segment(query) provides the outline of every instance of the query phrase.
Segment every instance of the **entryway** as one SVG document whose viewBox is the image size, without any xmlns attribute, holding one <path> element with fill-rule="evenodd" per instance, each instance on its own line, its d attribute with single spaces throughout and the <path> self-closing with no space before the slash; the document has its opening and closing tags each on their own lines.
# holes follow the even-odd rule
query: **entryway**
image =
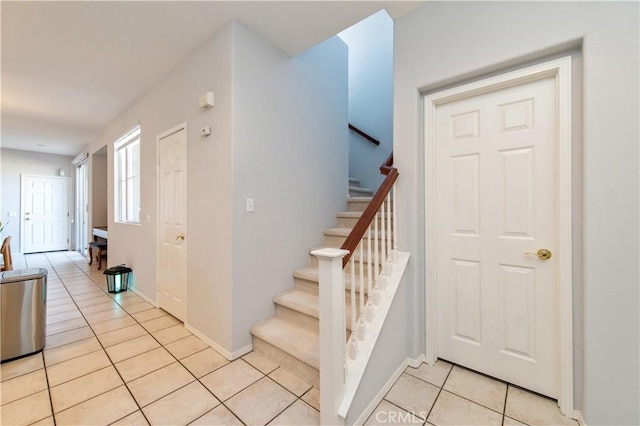
<svg viewBox="0 0 640 426">
<path fill-rule="evenodd" d="M 186 154 L 187 132 L 185 123 L 174 128 L 158 136 L 158 236 L 159 240 L 158 263 L 158 298 L 159 306 L 180 320 L 184 321 L 186 312 L 186 289 L 187 277 L 186 266 L 187 256 L 185 239 L 186 231 L 187 206 L 186 201 Z"/>
<path fill-rule="evenodd" d="M 427 360 L 433 362 L 439 357 L 559 400 L 564 413 L 572 414 L 572 384 L 571 219 L 570 58 L 564 58 L 425 96 L 425 161 L 427 269 Z"/>
<path fill-rule="evenodd" d="M 22 203 L 22 217 L 21 221 L 22 231 L 22 253 L 29 253 L 65 250 L 69 248 L 69 177 L 22 175 L 21 195 Z"/>
</svg>

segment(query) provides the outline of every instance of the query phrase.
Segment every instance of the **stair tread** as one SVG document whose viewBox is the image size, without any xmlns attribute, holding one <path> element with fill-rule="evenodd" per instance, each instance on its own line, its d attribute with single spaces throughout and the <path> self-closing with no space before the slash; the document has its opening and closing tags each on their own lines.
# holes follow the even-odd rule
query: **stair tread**
<svg viewBox="0 0 640 426">
<path fill-rule="evenodd" d="M 349 186 L 349 191 L 356 193 L 362 194 L 366 194 L 373 195 L 373 190 L 372 190 L 368 188 L 364 188 L 353 186 Z"/>
<path fill-rule="evenodd" d="M 369 263 L 369 258 L 366 246 L 365 245 L 363 252 L 363 254 L 362 259 L 364 263 Z M 356 250 L 353 255 L 352 257 L 357 263 L 361 258 L 360 254 L 360 250 Z M 309 250 L 309 252 L 310 256 L 313 251 L 322 249 L 327 248 L 333 248 L 335 247 L 323 246 L 318 246 L 320 247 L 316 247 Z M 378 264 L 382 264 L 382 260 L 380 255 L 378 259 Z M 371 257 L 375 260 L 375 252 L 374 254 L 373 252 Z"/>
<path fill-rule="evenodd" d="M 348 236 L 351 232 L 353 228 L 341 227 L 333 227 L 331 228 L 327 228 L 323 230 L 324 235 L 340 236 L 344 236 L 344 237 Z"/>
<path fill-rule="evenodd" d="M 319 296 L 304 292 L 299 290 L 293 289 L 280 293 L 274 297 L 274 302 L 280 305 L 295 311 L 319 320 Z M 350 307 L 347 300 L 345 300 L 345 318 L 348 331 L 352 331 L 351 316 Z M 358 313 L 360 311 L 359 306 L 356 307 Z"/>
<path fill-rule="evenodd" d="M 274 302 L 293 310 L 318 319 L 319 317 L 319 296 L 293 289 L 277 294 L 274 298 Z"/>
<path fill-rule="evenodd" d="M 338 218 L 360 218 L 364 212 L 360 211 L 341 211 L 336 214 L 337 219 Z"/>
<path fill-rule="evenodd" d="M 350 184 L 355 184 L 356 186 L 359 185 L 360 181 L 360 180 L 356 178 L 351 178 L 351 176 L 348 180 Z"/>
<path fill-rule="evenodd" d="M 355 196 L 351 196 L 348 198 L 348 202 L 370 202 L 372 199 L 372 197 L 363 197 Z"/>
<path fill-rule="evenodd" d="M 319 369 L 319 336 L 312 332 L 302 328 L 291 322 L 272 317 L 256 324 L 250 329 L 253 335 L 278 348 L 301 361 L 316 369 Z"/>
<path fill-rule="evenodd" d="M 343 227 L 335 227 L 331 228 L 327 228 L 322 232 L 325 236 L 348 237 L 351 232 L 353 228 Z M 377 234 L 373 231 L 371 231 L 371 235 L 374 239 L 377 235 L 378 239 L 382 238 L 382 229 L 380 229 Z M 367 234 L 365 234 L 363 239 L 367 238 Z"/>
<path fill-rule="evenodd" d="M 317 283 L 319 282 L 319 270 L 317 266 L 304 266 L 306 267 L 297 268 L 293 273 L 293 277 L 300 279 Z M 345 290 L 351 290 L 351 274 L 346 272 L 345 277 Z M 356 277 L 356 292 L 358 292 L 359 282 L 359 274 Z M 368 294 L 368 286 L 365 285 L 365 294 Z"/>
</svg>

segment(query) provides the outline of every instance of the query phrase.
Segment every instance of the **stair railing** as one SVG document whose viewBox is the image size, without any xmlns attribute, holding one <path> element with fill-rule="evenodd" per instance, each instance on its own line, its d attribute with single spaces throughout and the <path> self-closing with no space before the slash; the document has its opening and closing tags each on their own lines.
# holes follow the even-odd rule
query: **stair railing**
<svg viewBox="0 0 640 426">
<path fill-rule="evenodd" d="M 378 334 L 382 319 L 376 317 L 377 308 L 384 296 L 387 278 L 392 272 L 398 254 L 395 185 L 399 174 L 393 163 L 393 152 L 379 169 L 386 177 L 340 249 L 330 248 L 320 249 L 312 252 L 319 260 L 320 344 L 320 390 L 321 424 L 344 424 L 346 413 L 361 378 L 377 337 L 367 335 L 369 326 L 376 320 Z M 351 336 L 347 339 L 346 315 L 350 317 Z M 349 283 L 349 308 L 346 314 L 345 294 Z"/>
<path fill-rule="evenodd" d="M 348 128 L 368 141 L 378 146 L 380 145 L 380 141 L 376 139 L 370 135 L 360 129 L 349 123 Z"/>
</svg>

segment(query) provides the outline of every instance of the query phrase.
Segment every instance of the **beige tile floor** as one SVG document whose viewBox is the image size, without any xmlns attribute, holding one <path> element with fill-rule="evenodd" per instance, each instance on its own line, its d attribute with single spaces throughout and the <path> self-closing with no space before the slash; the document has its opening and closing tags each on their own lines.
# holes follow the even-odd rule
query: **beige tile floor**
<svg viewBox="0 0 640 426">
<path fill-rule="evenodd" d="M 16 267 L 43 267 L 48 269 L 47 343 L 44 352 L 0 365 L 0 424 L 5 425 L 83 425 L 106 424 L 129 425 L 165 424 L 176 425 L 315 425 L 319 424 L 318 391 L 270 361 L 252 352 L 231 363 L 186 329 L 181 322 L 130 291 L 114 295 L 106 292 L 103 273 L 85 264 L 87 260 L 73 251 L 15 257 Z M 366 424 L 407 424 L 460 425 L 485 424 L 576 425 L 576 421 L 560 416 L 556 402 L 439 360 L 433 367 L 423 363 L 418 369 L 407 368 L 369 418 Z"/>
</svg>

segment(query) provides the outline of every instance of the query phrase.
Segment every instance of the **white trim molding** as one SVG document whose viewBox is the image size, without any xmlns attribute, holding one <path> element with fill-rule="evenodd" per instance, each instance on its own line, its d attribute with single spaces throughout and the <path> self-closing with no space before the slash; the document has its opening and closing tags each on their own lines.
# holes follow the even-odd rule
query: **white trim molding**
<svg viewBox="0 0 640 426">
<path fill-rule="evenodd" d="M 573 258 L 572 241 L 572 149 L 571 118 L 571 57 L 567 56 L 514 71 L 433 93 L 424 96 L 424 131 L 425 155 L 424 159 L 425 177 L 425 279 L 426 338 L 425 361 L 433 365 L 437 358 L 437 319 L 435 267 L 436 263 L 436 243 L 435 239 L 436 219 L 432 206 L 436 195 L 435 170 L 435 114 L 437 106 L 514 86 L 547 78 L 554 78 L 556 85 L 557 119 L 557 171 L 556 198 L 558 267 L 557 272 L 557 307 L 558 329 L 557 338 L 558 358 L 558 401 L 562 414 L 574 418 L 573 357 L 573 293 L 572 262 Z"/>
<path fill-rule="evenodd" d="M 139 296 L 152 305 L 156 308 L 159 308 L 157 301 L 157 300 L 152 299 L 140 291 L 134 286 L 131 286 L 129 289 Z"/>
<path fill-rule="evenodd" d="M 197 337 L 201 339 L 211 347 L 230 361 L 232 361 L 252 351 L 252 346 L 251 344 L 241 348 L 238 351 L 230 352 L 195 328 L 191 325 L 185 322 L 184 325 L 185 328 Z"/>
<path fill-rule="evenodd" d="M 421 354 L 418 358 L 414 359 L 410 358 L 405 359 L 381 389 L 363 411 L 353 425 L 363 425 L 375 410 L 384 397 L 402 374 L 407 367 L 418 368 L 424 361 L 424 354 Z"/>
</svg>

